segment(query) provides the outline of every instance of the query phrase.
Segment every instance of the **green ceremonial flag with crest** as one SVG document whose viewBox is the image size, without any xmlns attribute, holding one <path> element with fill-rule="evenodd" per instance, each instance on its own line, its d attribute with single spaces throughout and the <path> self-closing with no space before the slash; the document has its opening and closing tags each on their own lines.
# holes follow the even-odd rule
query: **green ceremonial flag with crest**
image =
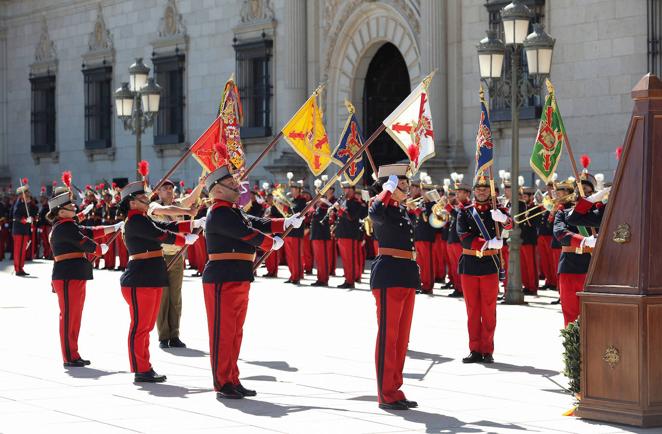
<svg viewBox="0 0 662 434">
<path fill-rule="evenodd" d="M 546 184 L 551 180 L 559 162 L 566 139 L 566 133 L 558 106 L 557 106 L 553 87 L 550 81 L 546 80 L 548 92 L 543 109 L 538 131 L 530 161 L 530 166 Z"/>
</svg>

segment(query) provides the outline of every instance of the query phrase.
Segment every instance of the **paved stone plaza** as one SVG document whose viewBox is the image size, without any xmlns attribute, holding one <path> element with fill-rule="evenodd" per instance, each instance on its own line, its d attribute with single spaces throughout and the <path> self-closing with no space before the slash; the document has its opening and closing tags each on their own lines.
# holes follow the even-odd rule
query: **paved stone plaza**
<svg viewBox="0 0 662 434">
<path fill-rule="evenodd" d="M 557 295 L 544 290 L 539 297 L 527 297 L 528 306 L 499 306 L 494 365 L 463 365 L 460 359 L 468 354 L 464 300 L 445 297 L 448 291 L 435 290 L 435 296 L 417 296 L 409 353 L 405 366 L 405 394 L 420 403 L 419 409 L 402 412 L 388 412 L 377 409 L 373 359 L 376 324 L 374 300 L 365 283 L 352 291 L 330 288 L 296 287 L 282 283 L 284 279 L 259 279 L 253 286 L 240 361 L 243 384 L 258 391 L 258 398 L 218 402 L 211 386 L 206 319 L 199 278 L 185 278 L 181 339 L 190 347 L 183 350 L 159 350 L 155 332 L 152 336 L 152 362 L 157 372 L 168 375 L 167 383 L 135 385 L 129 367 L 126 344 L 130 313 L 119 291 L 119 272 L 97 271 L 88 289 L 80 340 L 81 355 L 92 360 L 90 368 L 62 368 L 57 327 L 58 309 L 55 295 L 49 291 L 51 263 L 39 260 L 25 266 L 31 277 L 22 279 L 12 275 L 10 261 L 0 262 L 0 355 L 0 433 L 198 432 L 247 433 L 273 432 L 294 433 L 390 433 L 394 432 L 473 433 L 559 432 L 574 433 L 660 432 L 589 422 L 562 415 L 574 402 L 565 390 L 566 378 L 559 373 L 562 368 L 559 329 L 563 324 L 559 307 L 548 305 Z M 341 278 L 332 278 L 332 286 L 341 283 Z"/>
</svg>

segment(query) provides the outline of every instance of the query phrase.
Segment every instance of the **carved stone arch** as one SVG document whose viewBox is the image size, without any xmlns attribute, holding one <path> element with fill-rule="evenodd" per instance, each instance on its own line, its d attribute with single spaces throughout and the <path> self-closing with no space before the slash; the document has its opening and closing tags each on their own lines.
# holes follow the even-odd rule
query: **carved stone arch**
<svg viewBox="0 0 662 434">
<path fill-rule="evenodd" d="M 397 9 L 386 3 L 363 3 L 347 18 L 337 33 L 337 39 L 328 45 L 327 62 L 323 78 L 328 82 L 326 98 L 326 121 L 331 143 L 336 143 L 347 114 L 344 104 L 345 99 L 353 102 L 357 110 L 357 115 L 362 116 L 362 99 L 363 85 L 370 62 L 377 50 L 385 43 L 389 42 L 396 46 L 405 60 L 409 74 L 411 88 L 415 87 L 425 75 L 422 70 L 420 51 L 413 29 Z"/>
</svg>

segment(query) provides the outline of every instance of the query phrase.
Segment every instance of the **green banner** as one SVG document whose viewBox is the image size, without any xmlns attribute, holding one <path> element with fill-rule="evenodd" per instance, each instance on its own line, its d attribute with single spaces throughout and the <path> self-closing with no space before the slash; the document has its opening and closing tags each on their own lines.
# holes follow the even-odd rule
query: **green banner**
<svg viewBox="0 0 662 434">
<path fill-rule="evenodd" d="M 538 132 L 531 157 L 530 162 L 531 167 L 545 183 L 550 182 L 560 160 L 564 145 L 565 135 L 565 130 L 561 116 L 555 101 L 553 92 L 547 95 L 541 118 Z"/>
</svg>

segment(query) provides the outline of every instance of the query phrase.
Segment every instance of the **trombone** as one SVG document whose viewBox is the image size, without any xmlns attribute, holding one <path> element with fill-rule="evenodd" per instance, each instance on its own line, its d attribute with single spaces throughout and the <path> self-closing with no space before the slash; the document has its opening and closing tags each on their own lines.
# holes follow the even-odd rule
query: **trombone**
<svg viewBox="0 0 662 434">
<path fill-rule="evenodd" d="M 521 224 L 546 212 L 547 211 L 553 211 L 556 205 L 561 203 L 574 201 L 576 197 L 574 193 L 563 197 L 554 199 L 547 195 L 545 195 L 542 202 L 531 208 L 517 214 L 513 217 L 513 221 L 517 224 Z"/>
</svg>

